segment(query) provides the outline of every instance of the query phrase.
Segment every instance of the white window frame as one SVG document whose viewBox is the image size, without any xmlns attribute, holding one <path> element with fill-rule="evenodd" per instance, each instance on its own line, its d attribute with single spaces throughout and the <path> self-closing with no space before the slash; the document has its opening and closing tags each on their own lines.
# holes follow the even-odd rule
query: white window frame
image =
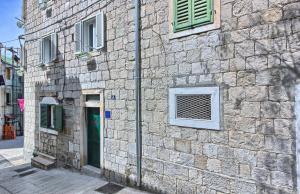
<svg viewBox="0 0 300 194">
<path fill-rule="evenodd" d="M 38 5 L 40 9 L 45 9 L 46 8 L 48 3 L 50 0 L 38 0 Z"/>
<path fill-rule="evenodd" d="M 49 64 L 51 62 L 52 48 L 51 39 L 51 35 L 47 36 L 46 36 L 42 38 L 42 47 L 43 51 L 42 52 L 42 60 L 43 64 Z M 51 42 L 50 43 L 49 45 L 46 45 L 46 40 Z M 49 53 L 48 60 L 47 62 L 46 59 L 47 58 L 46 55 L 48 55 Z M 48 50 L 49 52 L 47 53 L 44 51 Z M 49 48 L 48 49 L 45 47 L 49 46 Z"/>
<path fill-rule="evenodd" d="M 173 12 L 174 0 L 169 0 L 169 39 L 174 39 L 183 37 L 191 35 L 205 32 L 217 29 L 221 27 L 221 0 L 213 0 L 214 18 L 214 19 L 213 23 L 197 27 L 193 28 L 194 29 L 189 29 L 177 32 L 174 33 L 173 26 L 173 19 L 174 21 Z"/>
<path fill-rule="evenodd" d="M 40 56 L 39 57 L 39 63 L 43 65 L 48 65 L 54 62 L 57 58 L 57 45 L 58 47 L 57 40 L 57 34 L 55 33 L 52 33 L 45 35 L 40 39 L 39 52 Z M 50 52 L 49 61 L 45 61 L 45 41 L 46 39 L 50 39 L 50 44 L 49 48 Z"/>
<path fill-rule="evenodd" d="M 92 50 L 93 52 L 96 48 L 97 41 L 96 38 L 96 16 L 92 16 L 94 17 L 91 17 L 82 21 L 81 23 L 82 33 L 81 42 L 82 40 L 82 51 L 85 52 L 91 52 L 90 49 L 89 47 L 88 49 L 90 39 L 89 28 L 89 24 L 93 23 L 94 24 L 93 29 L 93 46 Z"/>
<path fill-rule="evenodd" d="M 103 12 L 97 12 L 75 24 L 75 33 L 74 31 L 75 37 L 75 42 L 78 41 L 80 41 L 80 50 L 76 50 L 76 47 L 75 50 L 75 54 L 78 55 L 82 53 L 82 52 L 86 53 L 95 51 L 101 49 L 103 49 L 105 46 L 105 16 Z M 95 23 L 93 37 L 93 47 L 92 51 L 89 51 L 89 49 L 86 49 L 86 42 L 89 38 L 89 34 L 86 34 L 86 28 L 85 23 L 91 21 L 91 20 L 95 20 Z M 80 27 L 80 32 L 78 35 L 81 37 L 76 37 L 76 25 L 79 25 Z M 101 39 L 98 39 L 98 36 L 101 36 Z"/>
<path fill-rule="evenodd" d="M 6 101 L 5 104 L 9 106 L 11 106 L 13 102 L 12 101 L 12 94 L 11 90 L 7 91 L 6 90 L 5 97 Z M 7 98 L 7 94 L 9 94 L 9 99 Z"/>
<path fill-rule="evenodd" d="M 58 102 L 55 98 L 51 97 L 44 97 L 40 103 L 39 104 L 39 132 L 41 131 L 47 133 L 55 135 L 58 135 L 58 131 L 55 130 L 50 128 L 43 128 L 41 125 L 41 120 L 40 122 L 41 116 L 41 104 L 45 104 L 49 106 L 51 106 L 51 125 L 55 123 L 53 121 L 54 115 L 52 106 L 53 107 L 60 104 Z M 39 135 L 40 137 L 40 134 Z"/>
<path fill-rule="evenodd" d="M 192 88 L 170 88 L 169 91 L 169 123 L 172 125 L 195 128 L 206 129 L 221 130 L 220 125 L 220 88 L 218 87 L 194 87 Z M 211 120 L 189 119 L 176 118 L 176 96 L 179 95 L 196 95 L 199 94 L 207 94 L 211 95 Z"/>
</svg>

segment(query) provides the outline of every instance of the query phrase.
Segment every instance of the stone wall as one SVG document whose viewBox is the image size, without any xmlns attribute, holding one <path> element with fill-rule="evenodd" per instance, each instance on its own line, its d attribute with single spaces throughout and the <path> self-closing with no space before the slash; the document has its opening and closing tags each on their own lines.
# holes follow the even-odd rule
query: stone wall
<svg viewBox="0 0 300 194">
<path fill-rule="evenodd" d="M 150 189 L 170 193 L 295 193 L 296 185 L 295 162 L 294 86 L 299 74 L 297 63 L 299 58 L 300 4 L 297 0 L 221 0 L 221 28 L 211 31 L 174 39 L 169 39 L 169 1 L 145 0 L 142 3 L 142 79 L 143 131 L 143 159 L 142 163 L 143 185 Z M 69 136 L 61 134 L 58 149 L 64 163 L 71 163 L 74 167 L 79 168 L 80 159 L 79 122 L 80 90 L 105 88 L 105 109 L 111 110 L 112 118 L 105 121 L 105 143 L 104 152 L 105 168 L 112 173 L 105 174 L 118 181 L 118 176 L 131 177 L 135 172 L 135 139 L 134 60 L 134 41 L 133 2 L 124 0 L 78 0 L 70 1 L 64 0 L 50 1 L 48 7 L 52 9 L 52 18 L 46 18 L 45 10 L 39 10 L 36 0 L 28 0 L 26 27 L 26 45 L 28 56 L 27 74 L 25 78 L 25 99 L 26 105 L 25 116 L 25 149 L 29 150 L 33 147 L 26 144 L 33 138 L 38 126 L 36 111 L 38 107 L 34 97 L 36 83 L 43 86 L 41 90 L 53 92 L 65 99 L 74 99 L 74 114 L 64 119 L 74 122 Z M 223 131 L 218 131 L 172 126 L 168 124 L 168 87 L 190 87 L 204 85 L 216 85 L 221 87 Z M 97 64 L 95 68 L 89 68 L 85 60 L 76 58 L 74 52 L 75 44 L 73 40 L 74 24 L 100 9 L 106 14 L 107 25 L 107 36 L 106 49 L 92 54 Z M 46 71 L 38 66 L 38 38 L 47 33 L 58 32 L 59 61 Z"/>
</svg>

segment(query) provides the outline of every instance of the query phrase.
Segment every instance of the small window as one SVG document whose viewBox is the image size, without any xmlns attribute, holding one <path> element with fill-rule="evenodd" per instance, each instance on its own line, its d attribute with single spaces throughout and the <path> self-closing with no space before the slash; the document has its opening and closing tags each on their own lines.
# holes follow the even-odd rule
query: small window
<svg viewBox="0 0 300 194">
<path fill-rule="evenodd" d="M 220 112 L 219 91 L 219 87 L 198 87 L 196 88 L 171 88 L 169 91 L 169 118 L 170 124 L 175 125 L 187 127 L 199 128 L 210 129 L 220 129 Z"/>
<path fill-rule="evenodd" d="M 208 24 L 213 23 L 213 0 L 174 0 L 174 14 L 173 12 L 174 19 L 173 23 L 174 27 L 173 26 L 174 32 L 176 32 L 181 31 L 187 29 L 191 29 L 200 26 Z"/>
<path fill-rule="evenodd" d="M 7 105 L 11 105 L 12 100 L 11 97 L 12 99 L 11 93 L 6 93 L 6 103 Z"/>
<path fill-rule="evenodd" d="M 38 0 L 38 4 L 39 8 L 44 9 L 47 7 L 47 4 L 49 0 Z"/>
<path fill-rule="evenodd" d="M 96 49 L 100 49 L 104 47 L 104 15 L 102 12 L 97 15 L 88 19 L 82 21 L 75 24 L 75 52 L 78 53 L 84 52 L 88 52 L 92 51 Z"/>
<path fill-rule="evenodd" d="M 6 68 L 6 80 L 11 80 L 11 69 L 10 68 Z"/>
<path fill-rule="evenodd" d="M 40 64 L 48 64 L 55 61 L 57 57 L 57 36 L 56 34 L 52 34 L 50 35 L 45 37 L 40 40 L 40 56 L 39 61 L 40 59 Z"/>
<path fill-rule="evenodd" d="M 49 129 L 53 129 L 59 131 L 61 131 L 63 127 L 63 107 L 60 105 L 56 105 L 40 104 L 40 126 L 43 128 Z"/>
</svg>

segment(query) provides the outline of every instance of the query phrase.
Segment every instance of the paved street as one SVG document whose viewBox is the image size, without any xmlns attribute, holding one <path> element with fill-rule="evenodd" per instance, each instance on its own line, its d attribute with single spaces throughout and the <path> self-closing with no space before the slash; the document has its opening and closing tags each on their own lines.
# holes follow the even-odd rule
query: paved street
<svg viewBox="0 0 300 194">
<path fill-rule="evenodd" d="M 48 171 L 32 168 L 27 165 L 22 165 L 20 166 L 4 169 L 0 171 L 0 193 L 3 194 L 92 194 L 107 193 L 126 194 L 130 194 L 147 193 L 128 188 L 120 188 L 113 192 L 113 190 L 106 192 L 102 192 L 94 191 L 107 184 L 107 182 L 98 178 L 90 177 L 82 174 L 78 172 L 72 172 L 68 170 L 62 169 L 55 169 Z"/>
<path fill-rule="evenodd" d="M 23 159 L 23 137 L 17 137 L 17 139 L 15 140 L 0 140 L 0 169 L 20 165 L 25 163 Z"/>
<path fill-rule="evenodd" d="M 18 136 L 17 140 L 0 141 L 0 194 L 97 194 L 101 193 L 122 194 L 146 194 L 148 193 L 126 187 L 124 188 L 117 185 L 111 184 L 101 179 L 88 176 L 76 171 L 72 171 L 64 169 L 53 169 L 49 171 L 46 171 L 31 167 L 30 164 L 25 164 L 23 157 L 23 138 Z"/>
</svg>

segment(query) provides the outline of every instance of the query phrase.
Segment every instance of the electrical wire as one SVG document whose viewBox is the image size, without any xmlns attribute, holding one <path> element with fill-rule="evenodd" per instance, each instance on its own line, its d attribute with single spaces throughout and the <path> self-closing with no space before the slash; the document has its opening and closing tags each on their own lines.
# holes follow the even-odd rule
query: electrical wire
<svg viewBox="0 0 300 194">
<path fill-rule="evenodd" d="M 18 39 L 12 39 L 14 40 L 9 40 L 4 42 L 0 42 L 1 43 L 3 44 L 15 41 L 20 40 Z"/>
</svg>

